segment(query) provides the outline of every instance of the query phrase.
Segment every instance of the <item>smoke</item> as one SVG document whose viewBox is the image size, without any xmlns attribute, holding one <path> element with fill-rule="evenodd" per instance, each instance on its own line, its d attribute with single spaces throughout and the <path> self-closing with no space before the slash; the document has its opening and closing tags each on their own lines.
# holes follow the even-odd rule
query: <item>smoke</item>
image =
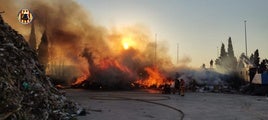
<svg viewBox="0 0 268 120">
<path fill-rule="evenodd" d="M 188 56 L 183 56 L 182 59 L 179 60 L 179 63 L 182 64 L 189 64 L 191 62 L 191 58 Z"/>
<path fill-rule="evenodd" d="M 106 28 L 93 23 L 89 13 L 84 10 L 79 4 L 72 0 L 65 0 L 64 2 L 60 0 L 49 0 L 45 1 L 29 0 L 20 2 L 13 0 L 6 1 L 0 0 L 0 7 L 0 11 L 4 11 L 6 12 L 3 16 L 5 20 L 26 37 L 29 37 L 30 25 L 20 25 L 16 18 L 17 12 L 22 8 L 26 8 L 30 9 L 34 16 L 34 22 L 36 26 L 38 39 L 40 38 L 42 33 L 46 31 L 48 37 L 50 58 L 49 59 L 49 64 L 59 64 L 63 61 L 64 65 L 71 65 L 76 67 L 76 73 L 72 72 L 76 77 L 81 76 L 79 80 L 87 80 L 100 83 L 104 87 L 111 88 L 115 86 L 128 86 L 137 80 L 154 79 L 148 71 L 151 70 L 151 74 L 159 74 L 155 77 L 174 77 L 176 72 L 179 72 L 186 81 L 195 80 L 200 84 L 223 84 L 222 76 L 224 75 L 208 70 L 197 70 L 186 67 L 191 60 L 192 59 L 187 56 L 182 57 L 179 62 L 181 66 L 176 68 L 171 62 L 171 58 L 168 54 L 168 49 L 166 41 L 157 40 L 158 44 L 155 43 L 155 39 L 148 28 L 142 25 L 134 25 L 122 28 L 118 28 L 114 27 L 110 28 Z M 82 81 L 77 81 L 78 83 Z"/>
<path fill-rule="evenodd" d="M 27 38 L 29 37 L 30 25 L 22 25 L 17 21 L 16 16 L 18 12 L 21 8 L 28 8 L 33 14 L 37 32 L 38 40 L 43 32 L 46 31 L 49 43 L 49 52 L 50 56 L 49 61 L 50 65 L 56 64 L 72 65 L 76 67 L 78 73 L 75 75 L 88 76 L 88 80 L 102 80 L 102 84 L 109 85 L 115 85 L 111 82 L 120 83 L 123 81 L 128 84 L 139 78 L 139 74 L 144 72 L 146 67 L 151 67 L 155 66 L 164 74 L 169 73 L 169 69 L 173 67 L 170 56 L 167 55 L 168 49 L 165 42 L 158 40 L 157 48 L 151 33 L 144 25 L 134 25 L 122 28 L 106 28 L 93 23 L 89 13 L 73 0 L 50 0 L 43 1 L 31 0 L 20 2 L 13 0 L 6 1 L 0 0 L 0 2 L 5 4 L 0 4 L 0 10 L 2 9 L 7 13 L 3 16 L 9 24 L 10 24 Z"/>
<path fill-rule="evenodd" d="M 83 49 L 83 43 L 92 43 L 87 46 L 94 45 L 99 45 L 95 48 L 104 48 L 105 44 L 102 38 L 103 34 L 102 29 L 97 26 L 93 25 L 88 17 L 88 13 L 84 12 L 84 11 L 75 1 L 71 0 L 67 0 L 63 2 L 59 0 L 39 1 L 33 0 L 29 0 L 21 2 L 13 0 L 6 1 L 0 0 L 1 4 L 0 3 L 0 8 L 6 12 L 3 16 L 9 24 L 15 25 L 15 29 L 18 29 L 24 36 L 28 37 L 29 33 L 24 31 L 30 30 L 29 25 L 22 25 L 17 21 L 16 16 L 18 12 L 21 8 L 26 8 L 30 9 L 33 14 L 34 18 L 35 25 L 37 25 L 38 31 L 36 31 L 40 38 L 42 33 L 46 30 L 47 32 L 48 38 L 50 45 L 50 55 L 51 55 L 50 59 L 51 63 L 56 63 L 60 59 L 64 59 L 66 64 L 71 64 L 79 61 L 77 56 L 79 52 Z"/>
<path fill-rule="evenodd" d="M 73 0 L 66 0 L 63 2 L 59 0 L 40 1 L 32 0 L 25 1 L 21 4 L 16 4 L 15 0 L 6 1 L 0 0 L 0 2 L 6 4 L 0 4 L 0 11 L 3 10 L 6 12 L 3 16 L 9 24 L 14 25 L 14 28 L 19 30 L 27 38 L 29 34 L 30 29 L 30 25 L 20 25 L 16 18 L 17 12 L 22 8 L 26 8 L 30 9 L 34 16 L 34 22 L 36 26 L 38 39 L 40 39 L 42 33 L 46 31 L 49 43 L 49 51 L 50 55 L 49 62 L 50 65 L 57 64 L 71 65 L 76 67 L 76 73 L 72 72 L 73 76 L 80 77 L 80 79 L 99 83 L 103 87 L 110 88 L 117 87 L 122 88 L 130 86 L 137 80 L 156 79 L 160 76 L 166 78 L 170 77 L 175 79 L 175 73 L 179 72 L 182 78 L 188 83 L 192 80 L 196 80 L 198 84 L 224 84 L 223 75 L 209 70 L 197 70 L 187 67 L 187 63 L 191 62 L 191 58 L 187 56 L 183 56 L 179 62 L 181 67 L 175 67 L 171 61 L 171 57 L 167 54 L 168 50 L 167 43 L 164 41 L 158 40 L 156 46 L 155 39 L 148 28 L 143 25 L 132 25 L 122 28 L 115 28 L 117 27 L 107 28 L 103 27 L 92 22 L 92 18 L 90 17 L 89 13 Z M 152 74 L 159 74 L 154 76 L 150 76 L 150 72 Z M 150 81 L 146 81 L 145 83 L 150 83 Z"/>
<path fill-rule="evenodd" d="M 227 84 L 226 77 L 228 77 L 224 74 L 222 74 L 210 69 L 195 69 L 183 68 L 178 71 L 180 75 L 179 79 L 184 79 L 186 82 L 188 84 L 193 81 L 193 80 L 197 82 L 197 84 L 202 85 L 222 85 Z"/>
</svg>

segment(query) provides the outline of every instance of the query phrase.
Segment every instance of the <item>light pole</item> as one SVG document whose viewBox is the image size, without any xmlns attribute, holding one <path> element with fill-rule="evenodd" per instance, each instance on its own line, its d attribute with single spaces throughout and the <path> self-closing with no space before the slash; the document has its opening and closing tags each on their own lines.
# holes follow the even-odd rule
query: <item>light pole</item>
<svg viewBox="0 0 268 120">
<path fill-rule="evenodd" d="M 246 49 L 245 53 L 246 51 L 246 56 L 248 56 L 247 51 L 247 37 L 246 24 L 246 22 L 248 21 L 244 20 L 245 32 L 245 51 Z"/>
<path fill-rule="evenodd" d="M 155 62 L 154 60 L 155 64 L 154 62 L 156 68 L 157 66 L 157 34 L 155 34 Z"/>
</svg>

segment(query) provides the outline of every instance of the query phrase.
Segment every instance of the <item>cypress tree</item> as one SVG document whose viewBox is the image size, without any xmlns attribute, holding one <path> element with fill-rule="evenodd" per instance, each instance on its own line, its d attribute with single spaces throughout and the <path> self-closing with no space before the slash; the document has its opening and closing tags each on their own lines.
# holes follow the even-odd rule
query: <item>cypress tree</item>
<svg viewBox="0 0 268 120">
<path fill-rule="evenodd" d="M 38 51 L 38 57 L 39 61 L 43 66 L 44 64 L 45 69 L 47 67 L 49 55 L 48 48 L 48 41 L 46 33 L 46 31 L 44 31 L 44 33 L 42 35 L 41 39 L 41 43 L 39 44 Z"/>
<path fill-rule="evenodd" d="M 226 57 L 227 55 L 225 48 L 225 45 L 222 43 L 220 56 L 221 58 L 222 59 Z"/>
<path fill-rule="evenodd" d="M 234 57 L 234 52 L 232 42 L 231 37 L 229 37 L 228 42 L 228 55 L 227 68 L 232 69 L 230 70 L 235 70 L 237 66 L 237 60 L 235 56 Z"/>
<path fill-rule="evenodd" d="M 228 56 L 231 57 L 235 57 L 234 54 L 232 42 L 231 37 L 229 37 L 228 42 Z"/>
<path fill-rule="evenodd" d="M 256 51 L 254 53 L 253 57 L 254 61 L 253 61 L 255 66 L 258 67 L 259 67 L 260 63 L 260 59 L 258 49 L 256 49 Z"/>
</svg>

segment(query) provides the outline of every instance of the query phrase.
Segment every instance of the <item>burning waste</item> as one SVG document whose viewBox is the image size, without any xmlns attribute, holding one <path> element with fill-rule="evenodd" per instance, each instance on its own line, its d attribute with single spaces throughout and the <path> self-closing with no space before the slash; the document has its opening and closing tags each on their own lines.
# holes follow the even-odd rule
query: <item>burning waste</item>
<svg viewBox="0 0 268 120">
<path fill-rule="evenodd" d="M 89 87 L 93 86 L 99 88 L 127 88 L 134 86 L 138 83 L 144 86 L 150 86 L 154 85 L 158 86 L 164 82 L 163 78 L 166 78 L 167 68 L 172 67 L 172 63 L 170 58 L 167 54 L 167 48 L 163 45 L 158 45 L 155 51 L 155 44 L 150 36 L 152 36 L 147 28 L 141 25 L 130 26 L 123 28 L 116 28 L 108 29 L 95 24 L 92 21 L 85 10 L 73 0 L 68 0 L 63 3 L 59 0 L 53 1 L 39 1 L 29 0 L 22 4 L 31 10 L 35 19 L 33 20 L 35 27 L 32 28 L 30 39 L 31 43 L 40 45 L 30 45 L 33 46 L 38 46 L 37 50 L 39 59 L 45 67 L 46 74 L 57 79 L 63 79 L 67 84 L 71 84 L 73 86 L 85 86 Z M 9 12 L 15 11 L 7 6 L 20 7 L 15 1 L 11 0 L 11 1 L 0 7 Z M 20 31 L 24 31 L 31 26 L 16 26 Z M 157 61 L 155 58 L 155 52 L 157 52 Z M 157 67 L 154 67 L 156 63 L 157 62 Z M 28 36 L 26 32 L 24 36 Z"/>
<path fill-rule="evenodd" d="M 93 22 L 87 12 L 78 4 L 72 0 L 67 0 L 63 2 L 59 0 L 49 1 L 42 1 L 28 0 L 23 3 L 23 7 L 29 8 L 33 14 L 34 18 L 30 36 L 25 32 L 31 26 L 23 26 L 15 24 L 16 21 L 12 20 L 10 16 L 6 16 L 15 26 L 19 31 L 23 31 L 23 35 L 30 38 L 29 44 L 35 44 L 33 49 L 37 49 L 39 59 L 45 67 L 46 74 L 55 79 L 62 79 L 65 83 L 74 87 L 82 87 L 96 89 L 129 89 L 137 87 L 159 87 L 164 84 L 170 84 L 170 79 L 178 79 L 174 77 L 175 72 L 180 72 L 182 77 L 186 77 L 186 83 L 193 80 L 201 84 L 224 84 L 222 77 L 212 77 L 215 72 L 201 72 L 202 76 L 196 75 L 200 72 L 192 72 L 196 70 L 184 68 L 178 68 L 173 65 L 171 58 L 167 53 L 168 48 L 163 41 L 159 40 L 157 46 L 154 40 L 153 36 L 147 28 L 142 25 L 137 25 L 120 28 L 115 27 L 110 29 L 98 25 Z M 6 5 L 0 5 L 4 10 L 11 13 L 14 12 L 14 7 L 19 9 L 22 5 L 15 4 L 15 0 L 10 0 L 9 2 L 1 1 Z"/>
<path fill-rule="evenodd" d="M 160 72 L 157 68 L 153 67 L 147 67 L 146 66 L 145 71 L 148 75 L 149 76 L 145 79 L 142 79 L 142 78 L 134 82 L 141 86 L 146 87 L 154 86 L 158 88 L 159 87 L 165 83 L 169 81 L 166 80 L 166 77 L 162 74 Z"/>
<path fill-rule="evenodd" d="M 136 59 L 130 57 L 128 52 L 131 52 L 132 55 L 136 54 L 134 50 L 135 49 L 130 49 L 127 53 L 126 57 L 121 58 L 119 57 L 116 59 L 110 57 L 108 58 L 101 59 L 98 64 L 94 62 L 92 52 L 89 52 L 89 49 L 85 48 L 82 54 L 82 56 L 86 58 L 88 62 L 88 73 L 83 75 L 76 80 L 72 85 L 75 87 L 83 87 L 95 89 L 103 88 L 106 89 L 129 89 L 131 88 L 140 86 L 145 87 L 149 87 L 153 86 L 158 87 L 165 82 L 165 77 L 162 73 L 161 74 L 157 68 L 143 65 L 142 66 L 140 60 L 136 58 Z M 132 66 L 136 64 L 138 66 Z"/>
</svg>

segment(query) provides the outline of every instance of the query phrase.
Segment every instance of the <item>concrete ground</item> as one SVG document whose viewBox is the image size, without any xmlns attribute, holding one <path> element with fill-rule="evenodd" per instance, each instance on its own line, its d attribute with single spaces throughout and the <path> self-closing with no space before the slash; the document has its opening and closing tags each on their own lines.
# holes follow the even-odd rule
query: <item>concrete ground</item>
<svg viewBox="0 0 268 120">
<path fill-rule="evenodd" d="M 183 117 L 183 120 L 268 120 L 268 101 L 267 97 L 261 96 L 253 96 L 232 94 L 212 93 L 186 93 L 186 96 L 182 97 L 176 94 L 160 94 L 159 92 L 151 90 L 127 91 L 117 91 L 107 92 L 93 91 L 77 89 L 66 89 L 66 96 L 82 105 L 86 109 L 88 113 L 86 116 L 79 116 L 78 119 L 81 120 L 179 120 Z"/>
</svg>

